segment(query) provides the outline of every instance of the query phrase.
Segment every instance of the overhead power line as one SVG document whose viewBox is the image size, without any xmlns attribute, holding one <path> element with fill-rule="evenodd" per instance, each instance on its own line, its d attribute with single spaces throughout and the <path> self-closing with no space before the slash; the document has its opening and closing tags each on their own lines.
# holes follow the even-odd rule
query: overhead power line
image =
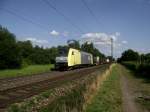
<svg viewBox="0 0 150 112">
<path fill-rule="evenodd" d="M 57 9 L 52 3 L 51 4 L 49 0 L 41 0 L 44 2 L 52 9 L 54 10 L 61 16 L 70 24 L 75 28 L 81 33 L 84 33 L 83 30 L 82 30 L 75 24 L 63 13 L 59 10 L 58 11 L 58 7 Z"/>
<path fill-rule="evenodd" d="M 20 19 L 26 22 L 30 23 L 35 26 L 43 29 L 49 31 L 45 26 L 39 23 L 37 23 L 33 21 L 30 19 L 28 19 L 23 16 L 18 14 L 14 11 L 12 9 L 10 10 L 2 8 L 0 8 L 2 10 Z"/>
<path fill-rule="evenodd" d="M 98 24 L 102 24 L 101 23 L 98 19 L 93 12 L 89 7 L 86 1 L 85 0 L 81 0 L 85 7 L 86 7 L 88 11 Z"/>
</svg>

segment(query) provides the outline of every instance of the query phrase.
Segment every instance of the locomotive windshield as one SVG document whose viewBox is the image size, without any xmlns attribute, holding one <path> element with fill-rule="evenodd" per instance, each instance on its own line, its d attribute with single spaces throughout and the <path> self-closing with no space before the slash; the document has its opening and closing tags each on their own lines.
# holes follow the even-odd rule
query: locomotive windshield
<svg viewBox="0 0 150 112">
<path fill-rule="evenodd" d="M 59 48 L 58 52 L 58 56 L 68 56 L 69 48 Z"/>
</svg>

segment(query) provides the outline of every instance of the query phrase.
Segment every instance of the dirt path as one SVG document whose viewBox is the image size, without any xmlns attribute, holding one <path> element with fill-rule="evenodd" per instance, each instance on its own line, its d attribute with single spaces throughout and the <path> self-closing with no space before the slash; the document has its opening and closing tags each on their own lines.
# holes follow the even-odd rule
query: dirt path
<svg viewBox="0 0 150 112">
<path fill-rule="evenodd" d="M 120 70 L 121 79 L 120 77 L 121 85 L 122 94 L 123 104 L 123 112 L 139 112 L 137 108 L 137 106 L 134 101 L 134 95 L 132 94 L 132 90 L 130 88 L 129 82 L 130 83 L 128 79 L 122 70 Z"/>
</svg>

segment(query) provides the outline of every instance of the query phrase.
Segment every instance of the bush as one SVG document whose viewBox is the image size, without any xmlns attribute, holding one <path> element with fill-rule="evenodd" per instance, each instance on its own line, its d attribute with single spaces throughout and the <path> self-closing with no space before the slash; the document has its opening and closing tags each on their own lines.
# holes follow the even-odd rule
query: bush
<svg viewBox="0 0 150 112">
<path fill-rule="evenodd" d="M 124 62 L 121 64 L 125 65 L 128 69 L 135 71 L 137 70 L 137 66 L 138 66 L 136 63 L 132 62 Z"/>
<path fill-rule="evenodd" d="M 140 64 L 138 67 L 137 72 L 141 74 L 145 77 L 149 77 L 150 79 L 150 64 Z"/>
<path fill-rule="evenodd" d="M 26 67 L 30 65 L 32 65 L 32 63 L 30 59 L 26 58 L 22 60 L 22 65 L 21 66 L 22 68 Z"/>
<path fill-rule="evenodd" d="M 135 62 L 123 62 L 121 63 L 129 69 L 135 72 L 136 74 L 137 75 L 141 77 L 149 78 L 148 77 L 150 78 L 150 74 L 149 76 L 150 72 L 150 64 L 145 63 L 143 64 L 139 64 Z"/>
</svg>

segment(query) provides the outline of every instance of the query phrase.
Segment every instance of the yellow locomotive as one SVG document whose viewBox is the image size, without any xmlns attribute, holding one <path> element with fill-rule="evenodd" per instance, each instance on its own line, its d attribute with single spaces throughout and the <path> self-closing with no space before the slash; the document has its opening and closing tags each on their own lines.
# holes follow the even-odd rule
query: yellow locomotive
<svg viewBox="0 0 150 112">
<path fill-rule="evenodd" d="M 69 49 L 61 49 L 61 51 L 59 53 L 58 57 L 56 57 L 55 62 L 55 69 L 58 70 L 63 70 L 61 69 L 65 70 L 63 69 L 73 68 L 85 66 L 89 66 L 93 65 L 93 55 L 89 53 L 85 52 L 72 48 L 67 48 Z"/>
</svg>

